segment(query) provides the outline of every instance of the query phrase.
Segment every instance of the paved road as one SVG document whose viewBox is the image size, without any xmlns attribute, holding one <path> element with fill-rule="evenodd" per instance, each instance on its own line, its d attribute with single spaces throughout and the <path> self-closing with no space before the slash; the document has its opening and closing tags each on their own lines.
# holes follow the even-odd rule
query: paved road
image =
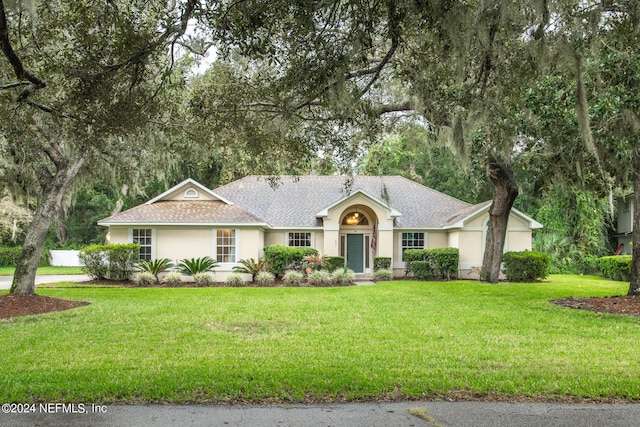
<svg viewBox="0 0 640 427">
<path fill-rule="evenodd" d="M 482 402 L 396 402 L 392 403 L 368 403 L 293 405 L 113 405 L 93 407 L 89 404 L 65 408 L 85 413 L 64 414 L 65 407 L 51 405 L 36 408 L 36 413 L 26 414 L 0 414 L 0 427 L 38 426 L 42 427 L 55 426 L 94 427 L 147 426 L 163 427 L 176 426 L 265 427 L 415 427 L 473 426 L 478 427 L 587 427 L 602 426 L 611 427 L 636 426 L 640 424 L 640 404 L 616 404 L 612 405 Z"/>
<path fill-rule="evenodd" d="M 63 282 L 77 282 L 86 281 L 90 279 L 88 275 L 40 275 L 36 277 L 36 284 Z M 0 289 L 10 289 L 13 278 L 12 276 L 0 276 Z"/>
</svg>

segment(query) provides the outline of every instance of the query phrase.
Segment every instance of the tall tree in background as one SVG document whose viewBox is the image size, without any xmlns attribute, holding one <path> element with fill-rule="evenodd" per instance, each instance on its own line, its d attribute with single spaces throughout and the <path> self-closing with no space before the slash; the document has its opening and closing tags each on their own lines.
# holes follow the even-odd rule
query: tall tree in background
<svg viewBox="0 0 640 427">
<path fill-rule="evenodd" d="M 549 116 L 541 121 L 554 125 L 544 128 L 545 136 L 541 140 L 547 152 L 556 152 L 556 157 L 549 163 L 556 165 L 550 176 L 556 176 L 587 189 L 602 191 L 603 187 L 609 190 L 615 185 L 621 188 L 634 187 L 634 207 L 640 207 L 640 142 L 638 138 L 640 127 L 639 107 L 640 77 L 638 64 L 640 60 L 640 4 L 633 0 L 594 1 L 558 2 L 562 7 L 557 9 L 554 32 L 558 49 L 568 61 L 560 62 L 555 74 L 548 76 L 541 84 L 559 87 L 571 86 L 569 97 L 565 88 L 559 89 L 560 99 L 548 99 L 549 104 L 537 103 L 543 115 L 555 108 L 556 117 Z M 634 211 L 633 259 L 629 294 L 640 294 L 640 231 L 640 208 Z M 572 101 L 570 106 L 575 112 L 575 126 L 566 126 L 567 101 Z"/>
<path fill-rule="evenodd" d="M 640 3 L 632 0 L 615 0 L 602 3 L 601 16 L 605 22 L 599 34 L 597 47 L 598 68 L 592 70 L 595 78 L 599 78 L 595 99 L 589 99 L 594 130 L 594 138 L 603 167 L 621 188 L 633 188 L 634 198 L 632 265 L 629 295 L 640 295 L 640 66 Z"/>
<path fill-rule="evenodd" d="M 131 173 L 136 171 L 136 158 L 145 154 L 152 142 L 143 140 L 141 131 L 166 105 L 162 88 L 168 83 L 174 59 L 167 52 L 184 35 L 197 3 L 191 0 L 167 7 L 165 2 L 142 1 L 73 1 L 27 2 L 33 6 L 23 11 L 18 5 L 10 9 L 0 0 L 0 40 L 4 61 L 0 61 L 0 133 L 0 152 L 12 161 L 3 163 L 2 179 L 12 191 L 30 193 L 37 201 L 35 213 L 26 233 L 21 257 L 18 263 L 10 293 L 33 294 L 36 271 L 47 232 L 66 192 L 77 182 L 77 177 L 103 173 L 108 175 L 127 167 Z"/>
</svg>

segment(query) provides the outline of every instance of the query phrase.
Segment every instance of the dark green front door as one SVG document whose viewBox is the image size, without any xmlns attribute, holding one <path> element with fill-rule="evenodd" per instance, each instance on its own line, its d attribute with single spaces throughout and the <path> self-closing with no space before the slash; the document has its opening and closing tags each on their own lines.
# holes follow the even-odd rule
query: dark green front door
<svg viewBox="0 0 640 427">
<path fill-rule="evenodd" d="M 347 264 L 348 268 L 352 270 L 356 273 L 364 273 L 364 234 L 347 234 L 346 250 L 347 258 Z"/>
</svg>

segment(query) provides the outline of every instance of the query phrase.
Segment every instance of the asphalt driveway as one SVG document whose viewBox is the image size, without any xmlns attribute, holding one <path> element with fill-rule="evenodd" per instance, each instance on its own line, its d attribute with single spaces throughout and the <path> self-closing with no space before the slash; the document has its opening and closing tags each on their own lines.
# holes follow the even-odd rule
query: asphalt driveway
<svg viewBox="0 0 640 427">
<path fill-rule="evenodd" d="M 80 282 L 90 280 L 90 277 L 87 275 L 40 275 L 36 277 L 36 285 L 45 283 L 68 282 Z M 5 289 L 10 289 L 13 278 L 12 276 L 0 276 L 0 290 Z"/>
</svg>

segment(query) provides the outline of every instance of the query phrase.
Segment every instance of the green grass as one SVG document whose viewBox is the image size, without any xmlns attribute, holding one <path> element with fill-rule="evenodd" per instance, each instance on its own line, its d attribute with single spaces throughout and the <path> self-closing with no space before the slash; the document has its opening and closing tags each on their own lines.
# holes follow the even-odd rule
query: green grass
<svg viewBox="0 0 640 427">
<path fill-rule="evenodd" d="M 69 267 L 49 266 L 44 267 L 39 267 L 36 274 L 43 275 L 64 275 L 79 274 L 83 274 L 82 267 Z M 12 276 L 15 271 L 15 267 L 0 267 L 0 276 Z"/>
<path fill-rule="evenodd" d="M 599 296 L 625 294 L 627 285 L 591 277 L 553 276 L 547 283 L 487 285 L 471 281 L 443 282 L 386 282 L 371 286 L 336 288 L 212 288 L 46 289 L 38 292 L 53 297 L 90 301 L 92 305 L 57 313 L 0 321 L 0 367 L 0 402 L 186 402 L 348 400 L 435 397 L 461 393 L 489 396 L 638 400 L 640 391 L 640 319 L 573 310 L 550 304 L 548 300 L 570 296 Z"/>
</svg>

